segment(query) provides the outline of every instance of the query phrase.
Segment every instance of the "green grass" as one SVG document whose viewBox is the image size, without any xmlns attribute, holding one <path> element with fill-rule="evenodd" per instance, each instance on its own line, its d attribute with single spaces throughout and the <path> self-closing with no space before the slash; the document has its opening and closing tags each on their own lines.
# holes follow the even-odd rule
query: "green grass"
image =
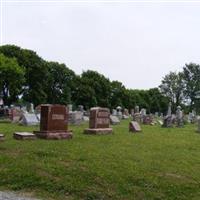
<svg viewBox="0 0 200 200">
<path fill-rule="evenodd" d="M 128 132 L 128 122 L 127 120 L 114 127 L 114 135 L 105 135 L 99 136 L 82 134 L 84 128 L 89 125 L 74 126 L 70 127 L 74 133 L 73 139 L 69 141 L 64 140 L 54 141 L 49 140 L 19 141 L 13 139 L 12 135 L 14 131 L 30 131 L 37 130 L 39 127 L 25 127 L 7 123 L 0 123 L 0 132 L 6 134 L 6 140 L 0 143 L 0 190 L 11 190 L 29 193 L 36 197 L 44 199 L 86 199 L 90 200 L 95 199 L 132 199 L 141 200 L 145 199 L 194 200 L 200 199 L 200 134 L 195 133 L 196 127 L 193 125 L 188 125 L 183 128 L 160 128 L 160 126 L 142 126 L 143 132 L 136 134 L 132 134 Z"/>
</svg>

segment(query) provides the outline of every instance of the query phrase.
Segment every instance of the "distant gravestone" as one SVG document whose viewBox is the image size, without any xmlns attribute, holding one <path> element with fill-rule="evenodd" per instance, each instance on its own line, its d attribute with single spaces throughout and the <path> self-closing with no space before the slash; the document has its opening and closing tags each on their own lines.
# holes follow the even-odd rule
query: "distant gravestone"
<svg viewBox="0 0 200 200">
<path fill-rule="evenodd" d="M 10 110 L 10 114 L 9 117 L 12 122 L 19 122 L 22 116 L 22 111 L 19 109 L 15 108 L 11 108 Z"/>
<path fill-rule="evenodd" d="M 28 126 L 34 125 L 38 125 L 39 123 L 39 121 L 35 114 L 25 113 L 23 114 L 22 115 L 22 119 L 20 120 L 20 124 Z"/>
<path fill-rule="evenodd" d="M 119 119 L 120 121 L 122 118 L 122 109 L 119 105 L 116 109 L 117 111 L 117 116 Z"/>
<path fill-rule="evenodd" d="M 153 121 L 153 117 L 150 115 L 147 115 L 143 116 L 143 124 L 148 125 L 152 125 Z"/>
<path fill-rule="evenodd" d="M 95 107 L 90 109 L 90 115 L 89 128 L 85 129 L 84 132 L 86 134 L 108 134 L 112 133 L 112 128 L 109 127 L 110 123 L 110 114 L 109 109 L 105 108 Z"/>
<path fill-rule="evenodd" d="M 120 123 L 120 121 L 118 117 L 116 116 L 110 115 L 110 121 L 112 125 L 116 125 Z"/>
<path fill-rule="evenodd" d="M 176 113 L 176 117 L 177 127 L 183 127 L 184 123 L 183 125 L 183 113 L 180 106 L 178 106 L 177 109 Z"/>
<path fill-rule="evenodd" d="M 135 121 L 139 123 L 141 122 L 141 116 L 139 110 L 139 106 L 135 106 L 135 112 L 133 116 L 133 121 Z"/>
<path fill-rule="evenodd" d="M 5 137 L 4 138 L 4 134 L 0 134 L 0 141 L 4 141 Z"/>
<path fill-rule="evenodd" d="M 112 109 L 112 115 L 115 116 L 117 115 L 117 110 L 116 109 Z"/>
<path fill-rule="evenodd" d="M 78 125 L 80 125 L 82 123 L 83 119 L 83 113 L 79 111 L 73 111 L 75 112 L 70 112 L 69 115 L 69 124 Z"/>
<path fill-rule="evenodd" d="M 34 107 L 33 103 L 30 104 L 29 113 L 34 113 Z"/>
<path fill-rule="evenodd" d="M 32 133 L 28 132 L 16 132 L 13 134 L 13 138 L 14 138 L 18 140 L 29 140 L 36 139 L 36 135 Z"/>
<path fill-rule="evenodd" d="M 72 137 L 72 132 L 70 131 L 68 131 L 68 110 L 65 106 L 61 105 L 54 105 L 46 104 L 42 105 L 41 106 L 41 114 L 40 127 L 40 131 L 34 131 L 34 133 L 38 136 L 36 137 L 47 139 L 71 139 Z"/>
<path fill-rule="evenodd" d="M 68 104 L 68 108 L 69 112 L 72 112 L 73 105 L 72 104 Z"/>
<path fill-rule="evenodd" d="M 172 116 L 171 107 L 171 101 L 170 103 L 169 101 L 167 114 L 164 118 L 163 116 L 163 123 L 162 127 L 167 128 L 173 127 L 173 120 L 176 119 Z"/>
<path fill-rule="evenodd" d="M 84 106 L 82 105 L 78 105 L 78 111 L 83 112 L 84 112 Z"/>
<path fill-rule="evenodd" d="M 134 121 L 131 121 L 129 124 L 129 132 L 141 132 L 141 128 L 138 122 Z"/>
<path fill-rule="evenodd" d="M 162 126 L 163 125 L 163 121 L 161 120 L 157 120 L 158 123 Z"/>
<path fill-rule="evenodd" d="M 83 116 L 83 121 L 85 122 L 89 122 L 89 117 L 87 116 Z"/>
</svg>

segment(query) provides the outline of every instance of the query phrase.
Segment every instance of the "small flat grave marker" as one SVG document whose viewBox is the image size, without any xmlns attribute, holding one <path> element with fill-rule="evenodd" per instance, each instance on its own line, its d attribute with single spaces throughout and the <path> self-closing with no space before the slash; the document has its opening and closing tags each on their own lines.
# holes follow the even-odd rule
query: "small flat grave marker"
<svg viewBox="0 0 200 200">
<path fill-rule="evenodd" d="M 4 134 L 0 134 L 0 141 L 4 141 L 5 137 L 4 138 Z"/>
<path fill-rule="evenodd" d="M 13 135 L 14 138 L 18 140 L 29 140 L 36 139 L 36 135 L 32 133 L 28 132 L 15 132 Z"/>
</svg>

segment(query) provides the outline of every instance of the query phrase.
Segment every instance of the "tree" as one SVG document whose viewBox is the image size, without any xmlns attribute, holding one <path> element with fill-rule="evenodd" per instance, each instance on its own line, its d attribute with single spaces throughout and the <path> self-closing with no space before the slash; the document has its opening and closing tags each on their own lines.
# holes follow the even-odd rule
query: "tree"
<svg viewBox="0 0 200 200">
<path fill-rule="evenodd" d="M 56 62 L 49 62 L 45 63 L 48 65 L 48 75 L 49 75 L 48 79 L 47 90 L 46 89 L 47 97 L 47 101 L 48 103 L 59 104 L 63 104 L 67 105 L 67 104 L 71 103 L 72 93 L 73 88 L 74 90 L 74 82 L 75 76 L 76 76 L 74 72 L 65 66 L 65 64 L 60 64 Z"/>
<path fill-rule="evenodd" d="M 23 93 L 23 99 L 29 102 L 33 102 L 36 105 L 43 103 L 47 103 L 47 96 L 45 91 L 46 85 L 47 87 L 48 73 L 48 69 L 46 64 L 44 60 L 41 58 L 33 51 L 25 49 L 21 49 L 21 48 L 14 45 L 5 45 L 0 47 L 0 53 L 2 53 L 6 56 L 11 58 L 15 57 L 16 58 L 19 65 L 25 68 L 25 80 L 23 88 L 24 88 Z"/>
<path fill-rule="evenodd" d="M 149 99 L 147 100 L 149 107 L 149 112 L 152 113 L 158 112 L 162 113 L 166 112 L 166 111 L 168 104 L 168 98 L 162 95 L 158 88 L 152 88 L 147 91 L 148 93 Z"/>
<path fill-rule="evenodd" d="M 127 105 L 124 105 L 124 100 L 126 95 L 127 95 L 125 86 L 120 82 L 118 81 L 112 81 L 111 84 L 110 100 L 110 103 L 112 108 L 116 108 L 118 106 L 124 107 Z"/>
<path fill-rule="evenodd" d="M 189 63 L 191 64 L 185 64 L 185 66 L 183 68 L 183 75 L 184 81 L 186 88 L 185 90 L 185 94 L 190 105 L 190 110 L 195 108 L 198 109 L 198 104 L 200 100 L 196 98 L 197 96 L 197 94 L 200 90 L 200 65 L 193 63 Z"/>
<path fill-rule="evenodd" d="M 165 96 L 169 98 L 169 100 L 172 104 L 172 110 L 175 110 L 177 106 L 181 104 L 183 102 L 184 96 L 184 91 L 185 85 L 183 79 L 183 73 L 181 72 L 175 73 L 177 72 L 171 72 L 165 76 L 162 81 L 162 83 L 159 87 L 161 91 L 161 93 Z"/>
<path fill-rule="evenodd" d="M 89 70 L 82 73 L 82 75 L 77 79 L 76 95 L 75 93 L 76 99 L 76 105 L 81 104 L 82 104 L 87 108 L 95 106 L 108 107 L 110 107 L 110 82 L 107 78 L 95 71 Z"/>
<path fill-rule="evenodd" d="M 0 54 L 0 92 L 2 93 L 4 102 L 5 105 L 9 105 L 13 102 L 17 101 L 17 100 L 19 96 L 22 92 L 22 87 L 25 80 L 24 77 L 25 71 L 23 67 L 19 66 L 16 60 L 16 59 L 7 57 L 2 54 Z"/>
</svg>

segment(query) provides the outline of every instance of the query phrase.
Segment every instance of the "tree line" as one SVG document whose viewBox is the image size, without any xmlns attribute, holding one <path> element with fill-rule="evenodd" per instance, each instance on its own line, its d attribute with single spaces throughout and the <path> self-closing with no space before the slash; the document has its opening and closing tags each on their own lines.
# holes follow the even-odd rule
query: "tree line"
<svg viewBox="0 0 200 200">
<path fill-rule="evenodd" d="M 91 70 L 83 71 L 81 75 L 77 75 L 74 71 L 68 68 L 65 64 L 56 62 L 50 62 L 43 59 L 32 50 L 24 49 L 14 45 L 5 45 L 0 47 L 0 92 L 6 106 L 7 105 L 30 102 L 36 106 L 43 103 L 58 104 L 73 104 L 74 109 L 78 107 L 78 105 L 83 105 L 85 109 L 95 106 L 107 107 L 111 109 L 121 106 L 123 108 L 131 109 L 138 105 L 142 108 L 146 108 L 148 113 L 160 112 L 165 113 L 167 108 L 168 102 L 171 101 L 173 106 L 174 107 L 179 104 L 188 108 L 191 109 L 197 105 L 196 93 L 199 89 L 200 75 L 200 69 L 199 65 L 193 64 L 186 65 L 183 69 L 183 72 L 171 72 L 163 78 L 161 85 L 156 88 L 152 88 L 148 90 L 128 89 L 120 81 L 112 81 L 100 73 Z"/>
</svg>

